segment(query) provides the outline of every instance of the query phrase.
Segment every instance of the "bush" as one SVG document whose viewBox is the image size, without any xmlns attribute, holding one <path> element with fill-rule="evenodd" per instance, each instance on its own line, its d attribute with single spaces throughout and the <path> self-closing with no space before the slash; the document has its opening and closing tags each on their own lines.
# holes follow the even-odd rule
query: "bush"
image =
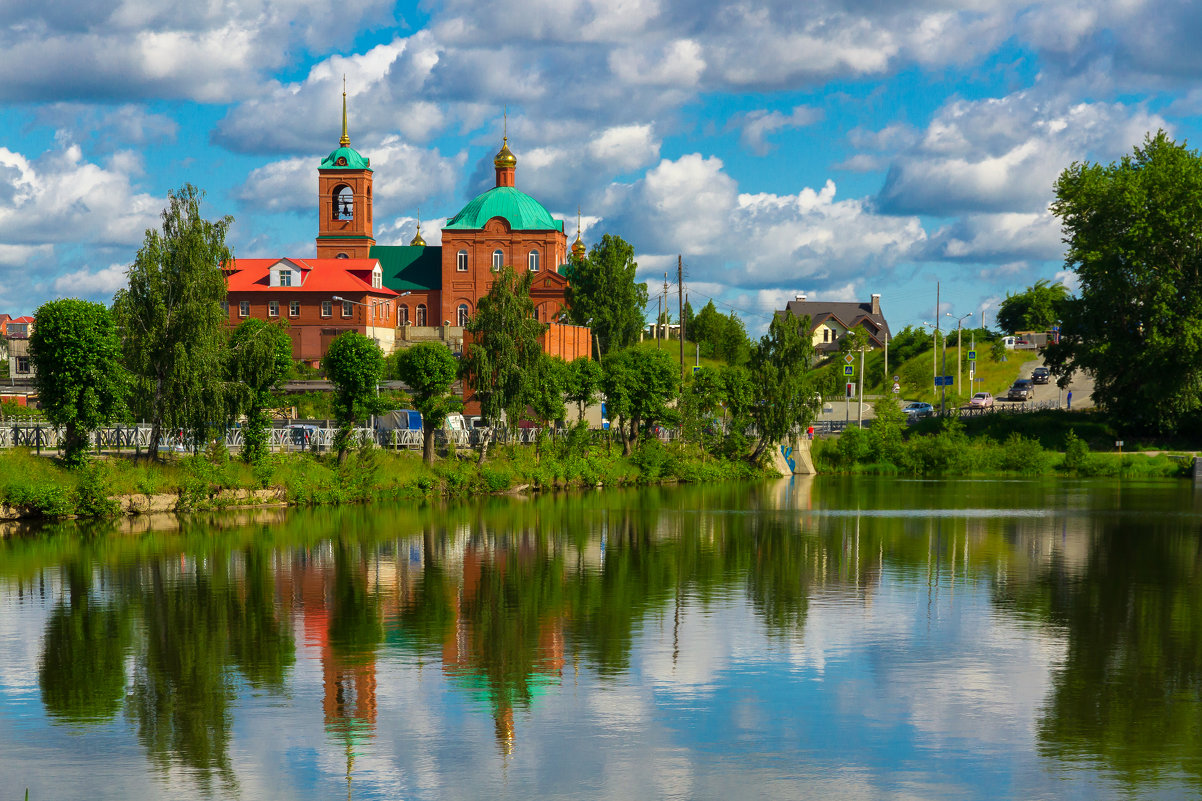
<svg viewBox="0 0 1202 801">
<path fill-rule="evenodd" d="M 1003 471 L 1038 475 L 1046 471 L 1048 460 L 1048 454 L 1036 440 L 1024 437 L 1017 433 L 1012 433 L 1003 444 L 998 467 Z"/>
<path fill-rule="evenodd" d="M 1090 453 L 1088 445 L 1081 439 L 1077 437 L 1074 430 L 1070 429 L 1065 437 L 1065 449 L 1063 463 L 1063 469 L 1076 472 L 1081 470 Z"/>
</svg>

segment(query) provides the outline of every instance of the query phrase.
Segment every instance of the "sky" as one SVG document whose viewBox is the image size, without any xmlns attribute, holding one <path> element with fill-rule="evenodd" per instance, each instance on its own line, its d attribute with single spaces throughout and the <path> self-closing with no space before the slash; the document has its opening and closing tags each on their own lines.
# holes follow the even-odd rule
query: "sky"
<svg viewBox="0 0 1202 801">
<path fill-rule="evenodd" d="M 873 0 L 519 0 L 422 2 L 281 0 L 0 0 L 0 266 L 0 313 L 27 314 L 56 296 L 109 301 L 171 190 L 191 182 L 206 192 L 206 216 L 233 215 L 230 238 L 236 257 L 312 256 L 315 252 L 317 164 L 339 142 L 344 74 L 352 144 L 373 163 L 376 241 L 407 244 L 419 219 L 426 242 L 438 244 L 440 224 L 493 182 L 492 163 L 506 125 L 517 166 L 517 187 L 540 200 L 575 238 L 578 210 L 588 246 L 608 232 L 631 242 L 654 309 L 668 270 L 673 308 L 678 253 L 690 302 L 740 314 L 753 336 L 798 292 L 813 300 L 865 300 L 878 293 L 891 328 L 969 314 L 965 326 L 991 322 L 1001 299 L 1042 279 L 1076 285 L 1065 265 L 1059 224 L 1049 210 L 1057 175 L 1075 161 L 1114 162 L 1160 128 L 1179 140 L 1195 140 L 1202 110 L 1202 16 L 1182 0 L 968 0 L 964 2 Z"/>
</svg>

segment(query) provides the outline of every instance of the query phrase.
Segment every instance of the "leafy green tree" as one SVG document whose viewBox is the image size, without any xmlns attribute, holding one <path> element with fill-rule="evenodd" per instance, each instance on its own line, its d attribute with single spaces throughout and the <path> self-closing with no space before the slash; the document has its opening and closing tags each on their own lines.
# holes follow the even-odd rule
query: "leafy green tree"
<svg viewBox="0 0 1202 801">
<path fill-rule="evenodd" d="M 610 418 L 618 418 L 617 429 L 623 445 L 623 455 L 630 455 L 633 441 L 656 424 L 674 416 L 668 404 L 676 398 L 679 391 L 679 365 L 664 350 L 628 348 L 607 354 L 603 362 L 604 377 L 603 382 Z"/>
<path fill-rule="evenodd" d="M 724 389 L 721 373 L 713 368 L 702 367 L 687 380 L 680 404 L 682 429 L 685 437 L 689 440 L 710 448 L 718 436 L 715 423 L 724 395 Z"/>
<path fill-rule="evenodd" d="M 511 425 L 517 424 L 530 393 L 529 383 L 541 350 L 540 339 L 545 329 L 535 318 L 535 307 L 530 297 L 530 288 L 533 274 L 524 270 L 519 275 L 509 266 L 502 268 L 488 294 L 481 298 L 464 331 L 471 337 L 465 344 L 465 351 L 461 367 L 464 378 L 480 403 L 482 416 L 493 426 L 498 425 L 505 412 Z M 481 437 L 480 461 L 486 457 L 487 437 Z"/>
<path fill-rule="evenodd" d="M 1063 283 L 1052 284 L 1046 279 L 1041 279 L 1021 293 L 1007 296 L 1001 303 L 995 318 L 998 326 L 1004 331 L 1010 334 L 1020 331 L 1045 331 L 1060 321 L 1063 308 L 1070 295 L 1067 288 Z"/>
<path fill-rule="evenodd" d="M 399 352 L 396 359 L 397 376 L 409 387 L 413 397 L 414 408 L 422 414 L 423 428 L 423 459 L 426 464 L 432 464 L 434 459 L 434 436 L 436 430 L 443 427 L 448 415 L 462 409 L 462 400 L 450 393 L 456 379 L 459 365 L 456 359 L 444 344 L 433 342 L 425 342 L 416 344 Z"/>
<path fill-rule="evenodd" d="M 590 325 L 596 336 L 603 354 L 636 344 L 644 323 L 644 311 L 648 298 L 646 284 L 636 282 L 637 267 L 632 246 L 619 237 L 605 234 L 600 242 L 593 246 L 587 257 L 572 264 L 569 276 L 570 282 L 567 292 L 570 319 L 575 323 Z"/>
<path fill-rule="evenodd" d="M 873 461 L 886 463 L 901 467 L 905 456 L 904 433 L 907 423 L 906 417 L 899 404 L 893 397 L 884 397 L 874 405 L 874 420 L 867 432 L 870 455 Z"/>
<path fill-rule="evenodd" d="M 1060 217 L 1067 244 L 1066 265 L 1075 270 L 1081 284 L 1078 297 L 1064 303 L 1061 342 L 1046 348 L 1046 359 L 1053 373 L 1061 377 L 1082 369 L 1095 377 L 1093 398 L 1098 405 L 1135 429 L 1171 432 L 1202 411 L 1202 238 L 1202 157 L 1159 132 L 1116 164 L 1073 163 L 1058 179 L 1052 211 Z"/>
<path fill-rule="evenodd" d="M 732 312 L 728 315 L 720 315 L 711 299 L 696 316 L 687 333 L 689 339 L 699 344 L 703 355 L 724 360 L 732 364 L 746 363 L 749 355 L 750 345 L 743 322 Z"/>
<path fill-rule="evenodd" d="M 587 357 L 581 357 L 574 360 L 567 365 L 567 373 L 565 399 L 577 405 L 578 418 L 583 420 L 586 408 L 597 402 L 602 382 L 602 369 L 600 363 Z"/>
<path fill-rule="evenodd" d="M 810 337 L 802 333 L 809 330 L 809 315 L 799 319 L 787 314 L 773 316 L 768 331 L 752 351 L 750 366 L 752 382 L 758 396 L 750 411 L 759 433 L 759 439 L 751 456 L 752 461 L 758 461 L 766 448 L 808 425 L 820 406 L 821 399 L 809 368 L 814 355 L 814 348 Z"/>
<path fill-rule="evenodd" d="M 221 305 L 228 293 L 221 267 L 233 258 L 225 240 L 232 216 L 209 222 L 200 216 L 201 191 L 187 183 L 179 191 L 169 192 L 169 205 L 162 213 L 162 230 L 147 230 L 143 245 L 127 273 L 128 286 L 115 295 L 113 311 L 123 345 L 125 364 L 133 378 L 133 410 L 152 424 L 149 457 L 156 458 L 163 429 L 181 429 L 189 434 L 197 450 L 212 425 L 226 418 L 223 382 L 226 338 L 226 317 Z"/>
<path fill-rule="evenodd" d="M 88 444 L 88 434 L 109 421 L 121 412 L 127 389 L 126 376 L 120 364 L 120 345 L 112 315 L 103 305 L 76 299 L 60 299 L 43 304 L 36 312 L 36 321 L 30 337 L 30 355 L 35 371 L 35 381 L 42 408 L 51 422 L 66 427 L 64 462 L 78 467 L 85 461 Z"/>
<path fill-rule="evenodd" d="M 233 331 L 229 344 L 229 372 L 234 409 L 241 411 L 247 419 L 243 430 L 242 459 L 248 463 L 257 462 L 268 453 L 268 430 L 272 422 L 266 410 L 272 405 L 273 394 L 287 379 L 293 368 L 291 339 L 286 330 L 286 323 L 269 323 L 257 318 L 248 318 Z"/>
<path fill-rule="evenodd" d="M 383 371 L 383 356 L 375 341 L 355 331 L 348 331 L 338 336 L 332 341 L 322 362 L 322 368 L 333 385 L 333 408 L 337 429 L 334 443 L 338 451 L 338 463 L 344 462 L 355 423 L 378 411 L 376 400 L 377 387 Z"/>
</svg>

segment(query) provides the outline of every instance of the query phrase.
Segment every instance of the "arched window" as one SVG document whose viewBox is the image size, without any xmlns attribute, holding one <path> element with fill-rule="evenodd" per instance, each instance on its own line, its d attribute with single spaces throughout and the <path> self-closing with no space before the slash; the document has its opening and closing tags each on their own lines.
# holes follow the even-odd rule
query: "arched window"
<svg viewBox="0 0 1202 801">
<path fill-rule="evenodd" d="M 529 269 L 531 271 L 539 271 L 539 250 L 531 250 L 528 257 Z"/>
<path fill-rule="evenodd" d="M 338 220 L 354 220 L 354 201 L 353 190 L 348 185 L 340 185 L 335 188 L 332 200 L 333 204 L 333 219 Z"/>
<path fill-rule="evenodd" d="M 469 310 L 467 304 L 460 304 L 457 308 L 457 324 L 460 328 L 466 326 L 469 318 Z"/>
<path fill-rule="evenodd" d="M 468 254 L 466 250 L 461 250 L 457 252 L 456 263 L 457 271 L 466 272 L 468 269 Z"/>
<path fill-rule="evenodd" d="M 409 323 L 409 310 L 407 305 L 402 304 L 398 306 L 397 323 L 399 327 L 407 326 Z"/>
<path fill-rule="evenodd" d="M 500 271 L 503 265 L 503 251 L 499 249 L 493 251 L 492 256 L 492 267 L 493 271 Z"/>
<path fill-rule="evenodd" d="M 427 310 L 425 304 L 419 304 L 416 308 L 416 325 L 419 327 L 425 327 L 427 324 Z"/>
</svg>

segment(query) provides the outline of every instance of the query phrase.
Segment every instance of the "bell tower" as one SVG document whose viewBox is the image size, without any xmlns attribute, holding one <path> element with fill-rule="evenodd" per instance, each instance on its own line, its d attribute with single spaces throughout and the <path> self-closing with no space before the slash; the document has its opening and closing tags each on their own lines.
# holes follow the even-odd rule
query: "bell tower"
<svg viewBox="0 0 1202 801">
<path fill-rule="evenodd" d="M 344 77 L 342 121 L 342 134 L 337 148 L 320 162 L 318 184 L 319 231 L 316 241 L 318 258 L 368 258 L 370 249 L 375 244 L 372 217 L 372 171 L 369 159 L 360 154 L 350 146 L 347 119 L 345 81 Z"/>
</svg>

